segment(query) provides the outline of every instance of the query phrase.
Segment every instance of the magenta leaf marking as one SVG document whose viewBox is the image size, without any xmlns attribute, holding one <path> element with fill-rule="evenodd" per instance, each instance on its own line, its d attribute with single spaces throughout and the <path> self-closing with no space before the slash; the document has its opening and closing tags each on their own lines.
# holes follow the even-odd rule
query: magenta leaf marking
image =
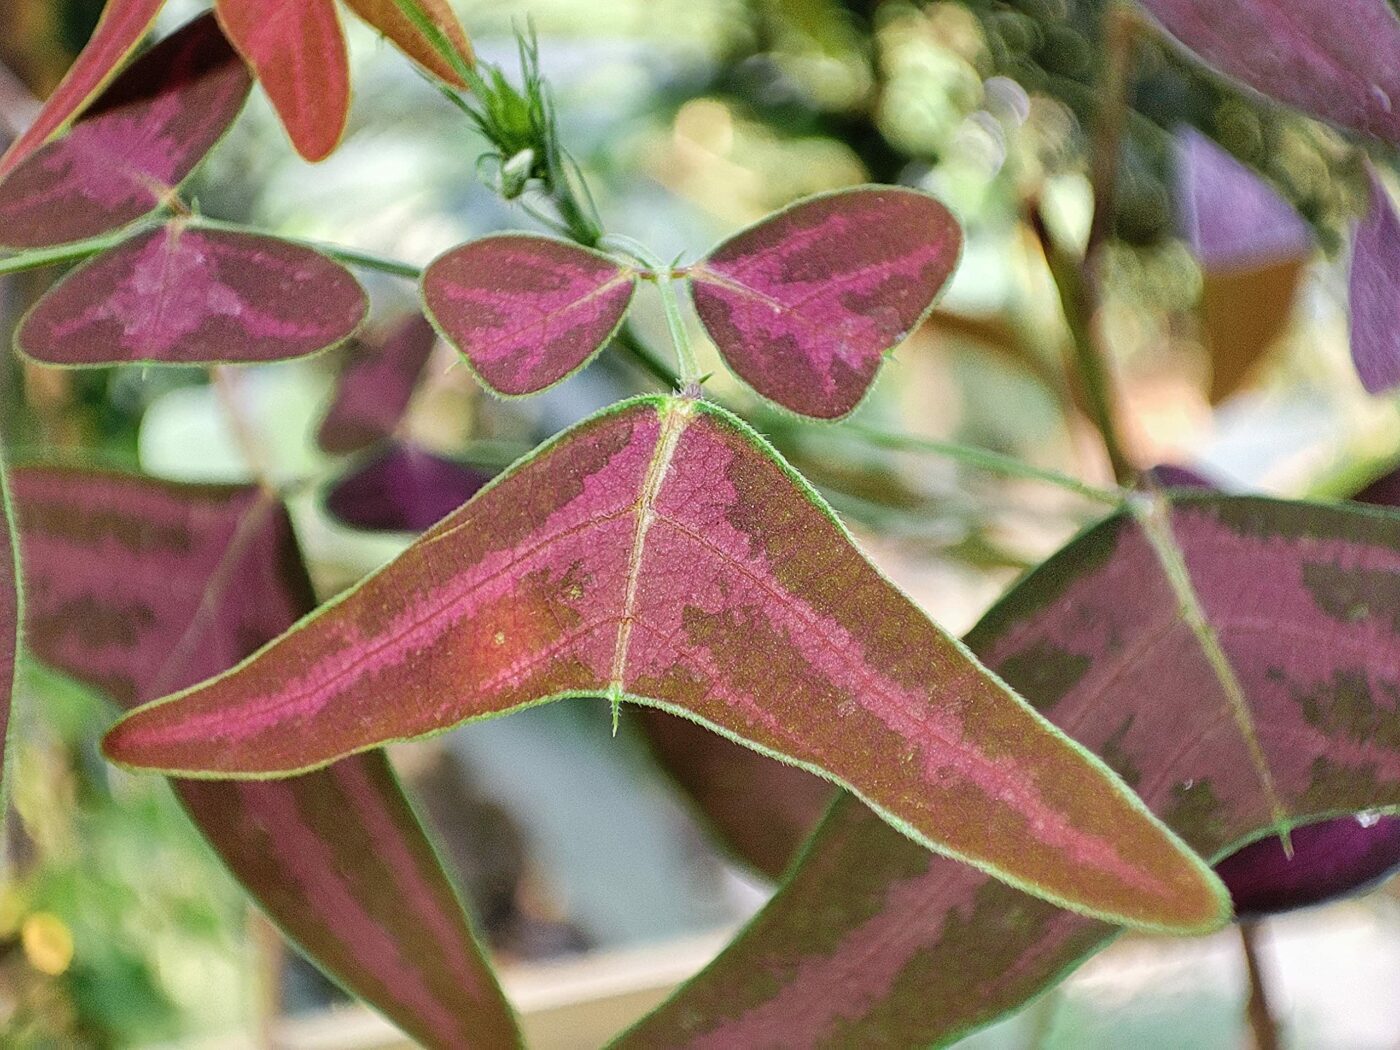
<svg viewBox="0 0 1400 1050">
<path fill-rule="evenodd" d="M 1290 835 L 1291 857 L 1275 834 L 1248 845 L 1217 863 L 1216 870 L 1230 891 L 1236 914 L 1245 919 L 1322 903 L 1367 890 L 1400 869 L 1400 817 L 1362 814 L 1327 820 L 1294 829 Z"/>
<path fill-rule="evenodd" d="M 334 455 L 360 451 L 389 436 L 401 422 L 421 373 L 436 343 L 436 332 L 425 318 L 415 313 L 396 324 L 388 332 L 358 341 L 338 380 L 335 397 L 318 431 L 318 443 L 323 450 Z"/>
<path fill-rule="evenodd" d="M 796 413 L 833 420 L 851 412 L 868 392 L 885 354 L 905 339 L 925 318 L 960 256 L 961 231 L 951 214 L 935 198 L 909 189 L 874 185 L 806 199 L 725 241 L 690 271 L 693 301 L 700 318 L 730 367 L 762 396 Z"/>
<path fill-rule="evenodd" d="M 459 350 L 480 380 L 496 393 L 508 396 L 530 395 L 553 385 L 584 366 L 608 343 L 626 315 L 637 284 L 637 272 L 600 253 L 550 238 L 519 233 L 487 237 L 452 249 L 433 262 L 423 274 L 422 293 L 428 315 L 450 343 Z"/>
<path fill-rule="evenodd" d="M 908 835 L 1054 898 L 1134 924 L 1200 929 L 1223 919 L 1223 888 L 1102 767 L 1057 734 L 875 572 L 825 506 L 752 431 L 718 408 L 690 400 L 658 397 L 623 403 L 579 425 L 512 469 L 355 590 L 232 672 L 127 716 L 107 737 L 106 753 L 123 764 L 189 774 L 246 777 L 300 771 L 390 740 L 407 739 L 557 697 L 604 696 L 660 706 L 850 786 Z"/>
<path fill-rule="evenodd" d="M 1289 203 L 1258 175 L 1200 132 L 1186 127 L 1176 134 L 1175 194 L 1183 236 L 1205 269 L 1220 271 L 1249 269 L 1309 255 L 1312 247 L 1311 230 Z"/>
<path fill-rule="evenodd" d="M 326 494 L 326 508 L 336 520 L 349 527 L 371 531 L 422 532 L 466 502 L 490 480 L 489 474 L 475 467 L 432 453 L 410 442 L 390 442 L 334 482 Z"/>
<path fill-rule="evenodd" d="M 1357 227 L 1353 241 L 1349 285 L 1350 344 L 1354 365 L 1364 387 L 1371 394 L 1381 393 L 1400 384 L 1400 219 L 1385 189 L 1373 174 L 1371 178 L 1371 197 L 1368 215 Z"/>
<path fill-rule="evenodd" d="M 14 141 L 0 158 L 0 179 L 26 159 L 87 105 L 148 31 L 165 0 L 107 0 L 90 40 L 48 99 L 32 124 Z"/>
<path fill-rule="evenodd" d="M 918 850 L 847 796 L 838 802 L 789 881 L 749 928 L 714 964 L 620 1042 L 628 1047 L 943 1045 L 1029 1000 L 1109 941 L 1117 931 L 1029 897 L 968 868 Z M 1393 658 L 1400 629 L 1400 518 L 1364 509 L 1177 492 L 1172 526 L 1198 595 L 1247 696 L 1258 739 L 1291 822 L 1400 804 L 1400 667 Z M 967 637 L 973 650 L 1066 732 L 1102 756 L 1190 846 L 1211 857 L 1227 853 L 1272 827 L 1273 814 L 1219 681 L 1178 611 L 1178 602 L 1148 541 L 1131 517 L 1122 514 L 1094 528 L 1023 580 Z"/>
<path fill-rule="evenodd" d="M 1387 0 L 1142 0 L 1144 6 L 1170 34 L 1212 67 L 1266 95 L 1331 122 L 1400 143 L 1400 138 L 1400 37 L 1400 23 Z"/>
<path fill-rule="evenodd" d="M 314 603 L 284 507 L 254 488 L 184 485 L 65 469 L 23 468 L 14 477 L 30 603 L 26 635 L 37 657 L 109 693 L 125 706 L 221 671 L 288 627 Z M 221 857 L 270 917 L 336 980 L 375 1006 L 427 1047 L 505 1047 L 517 1045 L 515 1026 L 455 896 L 382 753 L 352 757 L 306 776 L 268 783 L 172 782 L 177 795 Z"/>
<path fill-rule="evenodd" d="M 246 68 L 221 34 L 211 14 L 196 19 L 141 57 L 110 86 L 67 136 L 43 146 L 0 182 L 0 245 L 20 249 L 54 245 L 96 236 L 127 225 L 168 202 L 175 190 L 226 131 L 241 109 L 252 84 Z"/>
<path fill-rule="evenodd" d="M 21 352 L 45 364 L 87 366 L 124 363 L 189 364 L 272 361 L 308 355 L 339 343 L 356 332 L 369 306 L 363 289 L 345 268 L 310 249 L 268 236 L 192 228 L 179 221 L 140 235 L 74 269 L 31 308 L 16 331 L 15 344 Z"/>
</svg>

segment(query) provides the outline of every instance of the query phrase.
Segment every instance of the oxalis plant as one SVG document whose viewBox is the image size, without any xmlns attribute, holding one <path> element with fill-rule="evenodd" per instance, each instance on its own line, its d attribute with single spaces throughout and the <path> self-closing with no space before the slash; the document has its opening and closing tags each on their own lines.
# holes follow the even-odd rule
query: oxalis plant
<svg viewBox="0 0 1400 1050">
<path fill-rule="evenodd" d="M 382 748 L 552 700 L 607 700 L 615 728 L 625 705 L 680 715 L 701 727 L 677 749 L 711 748 L 740 791 L 721 800 L 701 778 L 682 779 L 738 853 L 771 872 L 787 863 L 779 829 L 745 838 L 731 815 L 807 770 L 841 789 L 769 905 L 711 965 L 616 1042 L 620 1047 L 919 1046 L 944 1044 L 1023 1005 L 1127 929 L 1194 935 L 1371 884 L 1400 861 L 1400 720 L 1395 652 L 1400 614 L 1400 517 L 1382 508 L 1226 495 L 1183 472 L 1134 470 L 1093 323 L 1124 113 L 1123 85 L 1140 40 L 1162 36 L 1247 88 L 1356 134 L 1377 159 L 1351 255 L 1352 346 L 1361 380 L 1376 393 L 1400 383 L 1400 227 L 1383 180 L 1384 145 L 1400 142 L 1400 24 L 1384 0 L 1156 0 L 1107 10 L 1094 225 L 1085 250 L 1059 242 L 1033 214 L 1075 338 L 1074 376 L 1119 476 L 1101 487 L 972 447 L 923 445 L 975 467 L 1058 485 L 1102 506 L 1102 519 L 1018 582 L 961 641 L 935 624 L 866 559 L 829 505 L 756 428 L 710 393 L 688 340 L 690 310 L 735 375 L 773 407 L 769 429 L 845 419 L 871 390 L 886 355 L 924 321 L 960 258 L 960 225 L 937 198 L 910 188 L 870 184 L 797 201 L 692 260 L 668 260 L 605 229 L 562 139 L 531 41 L 522 42 L 520 80 L 474 64 L 466 36 L 445 0 L 346 0 L 416 64 L 496 149 L 476 170 L 546 232 L 506 232 L 454 247 L 424 269 L 328 244 L 307 244 L 202 215 L 179 189 L 237 117 L 257 77 L 302 156 L 324 158 L 342 136 L 348 99 L 347 61 L 332 0 L 227 0 L 131 59 L 161 0 L 110 0 L 89 46 L 0 164 L 0 274 L 72 263 L 15 328 L 14 349 L 38 367 L 208 365 L 217 385 L 227 366 L 305 357 L 347 340 L 365 324 L 369 301 L 352 271 L 369 267 L 419 284 L 423 312 L 371 337 L 343 373 L 319 441 L 336 454 L 378 450 L 331 495 L 352 513 L 376 493 L 382 525 L 422 532 L 397 559 L 317 608 L 281 492 L 274 485 L 200 486 L 43 463 L 12 466 L 5 481 L 0 666 L 9 695 L 17 648 L 102 690 L 126 710 L 102 745 L 112 763 L 166 776 L 192 819 L 263 911 L 328 975 L 428 1047 L 498 1047 L 520 1042 L 515 1018 Z M 481 385 L 505 398 L 536 395 L 612 347 L 639 360 L 662 388 L 585 418 L 491 478 L 392 438 L 438 334 L 456 348 Z M 1260 178 L 1194 131 L 1179 137 L 1178 196 L 1205 279 L 1311 252 L 1312 232 Z M 660 298 L 674 354 L 643 345 L 627 324 L 634 298 Z M 871 443 L 918 449 L 918 440 L 839 423 Z M 1261 1045 L 1277 1037 L 1266 1014 L 1254 1018 Z M 1384 481 L 1361 496 L 1392 501 Z"/>
</svg>

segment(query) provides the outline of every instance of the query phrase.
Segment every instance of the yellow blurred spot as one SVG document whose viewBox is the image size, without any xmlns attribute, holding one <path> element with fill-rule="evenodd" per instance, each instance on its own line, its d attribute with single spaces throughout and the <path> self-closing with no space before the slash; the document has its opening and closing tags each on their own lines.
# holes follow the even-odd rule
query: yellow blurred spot
<svg viewBox="0 0 1400 1050">
<path fill-rule="evenodd" d="M 716 155 L 723 156 L 729 153 L 734 141 L 733 117 L 726 105 L 714 99 L 700 98 L 686 102 L 676 114 L 674 128 L 676 136 Z"/>
<path fill-rule="evenodd" d="M 61 920 L 50 913 L 37 912 L 25 919 L 21 931 L 21 941 L 26 958 L 30 965 L 41 972 L 53 976 L 63 973 L 72 961 L 74 945 L 71 932 Z"/>
</svg>

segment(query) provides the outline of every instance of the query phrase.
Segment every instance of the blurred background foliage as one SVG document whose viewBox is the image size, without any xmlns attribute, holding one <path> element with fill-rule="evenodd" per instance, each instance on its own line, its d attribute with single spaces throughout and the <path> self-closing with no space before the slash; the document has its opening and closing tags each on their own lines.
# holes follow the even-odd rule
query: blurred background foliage
<svg viewBox="0 0 1400 1050">
<path fill-rule="evenodd" d="M 1072 339 L 1032 221 L 1037 214 L 1067 252 L 1083 252 L 1094 208 L 1095 129 L 1104 118 L 1105 2 L 1092 0 L 457 0 L 481 57 L 515 76 L 516 32 L 529 22 L 559 105 L 561 134 L 597 198 L 605 227 L 671 256 L 696 257 L 723 235 L 805 194 L 873 180 L 927 187 L 956 211 L 968 234 L 963 263 L 937 312 L 891 362 L 857 422 L 921 438 L 965 442 L 1098 481 L 1110 471 L 1065 367 Z M 1384 468 L 1400 448 L 1396 403 L 1364 397 L 1347 358 L 1344 242 L 1365 201 L 1364 149 L 1331 129 L 1231 89 L 1148 30 L 1137 38 L 1097 318 L 1135 463 L 1192 463 L 1229 486 L 1292 494 L 1340 494 Z M 275 1005 L 314 1006 L 333 993 L 308 970 L 287 964 L 158 782 L 119 774 L 100 762 L 94 740 L 110 716 L 100 699 L 33 667 L 24 680 L 6 888 L 0 896 L 0 1017 L 7 1046 L 128 1046 L 221 1031 Z M 762 902 L 768 884 L 721 856 L 628 730 L 614 743 L 601 708 L 558 705 L 464 730 L 398 756 L 499 954 L 509 962 L 657 939 L 736 922 Z M 533 222 L 498 193 L 485 142 L 397 55 L 356 22 L 350 25 L 356 95 L 345 144 L 315 168 L 296 158 L 261 95 L 193 184 L 198 206 L 209 214 L 422 263 L 461 240 Z M 321 594 L 329 596 L 393 554 L 408 538 L 360 533 L 335 523 L 322 509 L 324 487 L 348 465 L 318 451 L 312 438 L 344 354 L 238 371 L 233 389 L 260 463 L 252 463 L 201 369 L 47 370 L 4 356 L 0 404 L 20 406 L 2 425 L 19 458 L 68 459 L 194 480 L 241 480 L 256 466 L 291 487 L 299 531 Z M 1054 488 L 985 476 L 942 458 L 882 447 L 841 428 L 804 425 L 764 407 L 729 376 L 697 332 L 715 393 L 746 412 L 828 496 L 883 568 L 949 629 L 963 631 L 1011 580 L 1091 519 L 1095 509 Z M 1172 194 L 1173 133 L 1194 125 L 1270 182 L 1316 230 L 1319 251 L 1287 281 L 1235 287 L 1230 301 L 1268 320 L 1241 334 L 1203 308 L 1204 275 L 1181 239 Z M 655 382 L 621 351 L 538 399 L 493 402 L 439 346 L 404 426 L 426 448 L 496 466 L 590 411 Z M 0 0 L 0 116 L 22 122 L 27 95 L 48 92 L 96 22 L 101 0 Z M 380 319 L 414 308 L 411 286 L 391 276 L 363 273 Z M 54 273 L 0 282 L 0 328 L 8 328 Z M 1110 996 L 1107 1015 L 1080 1004 L 1058 1023 L 1066 1046 L 1122 1006 Z M 643 297 L 636 330 L 653 347 L 665 346 L 663 318 Z M 205 5 L 171 0 L 159 24 L 166 31 Z M 1144 1045 L 1181 1032 L 1175 1014 Z M 1206 1010 L 1233 1019 L 1237 1000 Z"/>
</svg>

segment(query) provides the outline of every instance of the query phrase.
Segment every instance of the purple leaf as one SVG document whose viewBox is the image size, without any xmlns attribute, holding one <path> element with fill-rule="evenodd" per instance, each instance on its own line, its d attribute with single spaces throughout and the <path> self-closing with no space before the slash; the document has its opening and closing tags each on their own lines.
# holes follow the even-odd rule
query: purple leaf
<svg viewBox="0 0 1400 1050">
<path fill-rule="evenodd" d="M 124 707 L 224 670 L 311 609 L 313 597 L 284 507 L 256 488 L 184 485 L 66 469 L 24 468 L 13 476 L 29 595 L 27 639 L 37 657 L 107 692 Z M 281 781 L 237 783 L 173 780 L 177 796 L 224 861 L 272 919 L 335 979 L 382 1011 L 423 1044 L 440 1047 L 516 1045 L 515 1026 L 448 881 L 381 751 L 341 761 L 316 773 Z"/>
<path fill-rule="evenodd" d="M 147 33 L 164 4 L 164 0 L 107 0 L 89 41 L 45 103 L 37 118 L 0 156 L 0 179 L 6 175 L 43 145 L 45 141 L 85 107 Z"/>
<path fill-rule="evenodd" d="M 1142 0 L 1144 6 L 1171 35 L 1211 66 L 1266 95 L 1321 118 L 1394 142 L 1400 142 L 1400 113 L 1395 104 L 1400 98 L 1400 22 L 1386 0 Z"/>
<path fill-rule="evenodd" d="M 831 784 L 803 770 L 741 746 L 690 721 L 656 709 L 641 708 L 634 715 L 654 757 L 696 809 L 718 840 L 744 862 L 775 880 L 783 874 L 837 795 Z"/>
<path fill-rule="evenodd" d="M 749 745 L 851 785 L 902 832 L 1042 893 L 1133 924 L 1200 929 L 1223 920 L 1223 889 L 1101 767 L 1055 733 L 867 563 L 827 508 L 751 430 L 721 409 L 686 397 L 625 401 L 579 424 L 506 472 L 374 576 L 226 675 L 130 714 L 109 733 L 104 746 L 115 760 L 135 766 L 240 777 L 299 771 L 389 740 L 410 738 L 553 699 L 605 696 L 683 713 Z"/>
<path fill-rule="evenodd" d="M 85 366 L 140 362 L 162 364 L 250 363 L 301 357 L 339 343 L 355 332 L 369 308 L 365 293 L 347 269 L 312 250 L 268 236 L 195 228 L 178 221 L 139 235 L 83 264 L 60 281 L 29 310 L 16 333 L 16 347 L 46 365 Z"/>
<path fill-rule="evenodd" d="M 1400 868 L 1400 817 L 1359 815 L 1343 817 L 1295 828 L 1290 835 L 1293 854 L 1290 858 L 1277 836 L 1271 835 L 1246 846 L 1219 862 L 1214 868 L 1229 889 L 1237 916 L 1244 918 L 1267 915 L 1329 901 L 1370 888 Z"/>
<path fill-rule="evenodd" d="M 731 368 L 761 395 L 801 415 L 837 419 L 853 411 L 871 387 L 885 354 L 905 339 L 931 311 L 936 296 L 955 267 L 961 247 L 961 231 L 950 213 L 934 198 L 911 190 L 888 186 L 871 186 L 808 198 L 725 241 L 690 270 L 693 300 L 702 322 Z"/>
<path fill-rule="evenodd" d="M 1370 205 L 1367 217 L 1358 225 L 1353 241 L 1349 286 L 1350 337 L 1352 355 L 1357 374 L 1368 393 L 1379 394 L 1400 384 L 1400 221 L 1385 189 L 1372 173 Z"/>
<path fill-rule="evenodd" d="M 1194 848 L 1208 856 L 1227 854 L 1274 825 L 1276 800 L 1288 822 L 1400 805 L 1400 671 L 1393 657 L 1400 634 L 1400 518 L 1361 508 L 1299 504 L 1255 498 L 1177 493 L 1171 525 L 1203 609 L 1241 686 L 1273 786 L 1267 791 L 1239 720 L 1197 637 L 1183 623 L 1178 600 L 1141 528 L 1128 515 L 1117 515 L 1079 538 L 1016 586 L 967 637 L 973 650 L 1053 721 L 1101 756 Z M 732 947 L 619 1045 L 630 1047 L 814 1045 L 940 1045 L 1021 1005 L 1113 938 L 1116 929 L 1068 913 L 902 841 L 851 797 L 839 800 L 786 885 Z"/>
<path fill-rule="evenodd" d="M 245 66 L 222 36 L 212 14 L 197 18 L 144 55 L 113 83 L 67 136 L 43 146 L 0 182 L 0 245 L 18 249 L 50 246 L 91 237 L 123 227 L 165 204 L 237 117 L 252 84 Z"/>
<path fill-rule="evenodd" d="M 410 442 L 391 442 L 360 464 L 354 466 L 331 486 L 326 498 L 327 509 L 340 522 L 354 528 L 375 531 L 422 532 L 470 499 L 491 477 L 477 468 L 432 453 Z"/>
<path fill-rule="evenodd" d="M 504 396 L 520 396 L 536 393 L 564 379 L 590 361 L 612 337 L 627 313 L 637 284 L 636 271 L 603 254 L 551 238 L 521 234 L 505 234 L 484 238 L 452 249 L 434 261 L 423 274 L 422 293 L 429 317 L 487 387 Z"/>
<path fill-rule="evenodd" d="M 413 314 L 396 325 L 385 334 L 359 340 L 339 377 L 334 401 L 323 420 L 318 433 L 318 443 L 323 450 L 332 454 L 345 454 L 359 451 L 390 435 L 399 424 L 408 406 L 419 377 L 431 354 L 437 337 L 430 323 L 419 314 Z"/>
<path fill-rule="evenodd" d="M 1312 232 L 1295 210 L 1269 184 L 1202 133 L 1186 127 L 1176 134 L 1176 171 L 1175 188 L 1181 232 L 1205 270 L 1217 271 L 1248 269 L 1308 256 L 1312 247 Z"/>
</svg>

